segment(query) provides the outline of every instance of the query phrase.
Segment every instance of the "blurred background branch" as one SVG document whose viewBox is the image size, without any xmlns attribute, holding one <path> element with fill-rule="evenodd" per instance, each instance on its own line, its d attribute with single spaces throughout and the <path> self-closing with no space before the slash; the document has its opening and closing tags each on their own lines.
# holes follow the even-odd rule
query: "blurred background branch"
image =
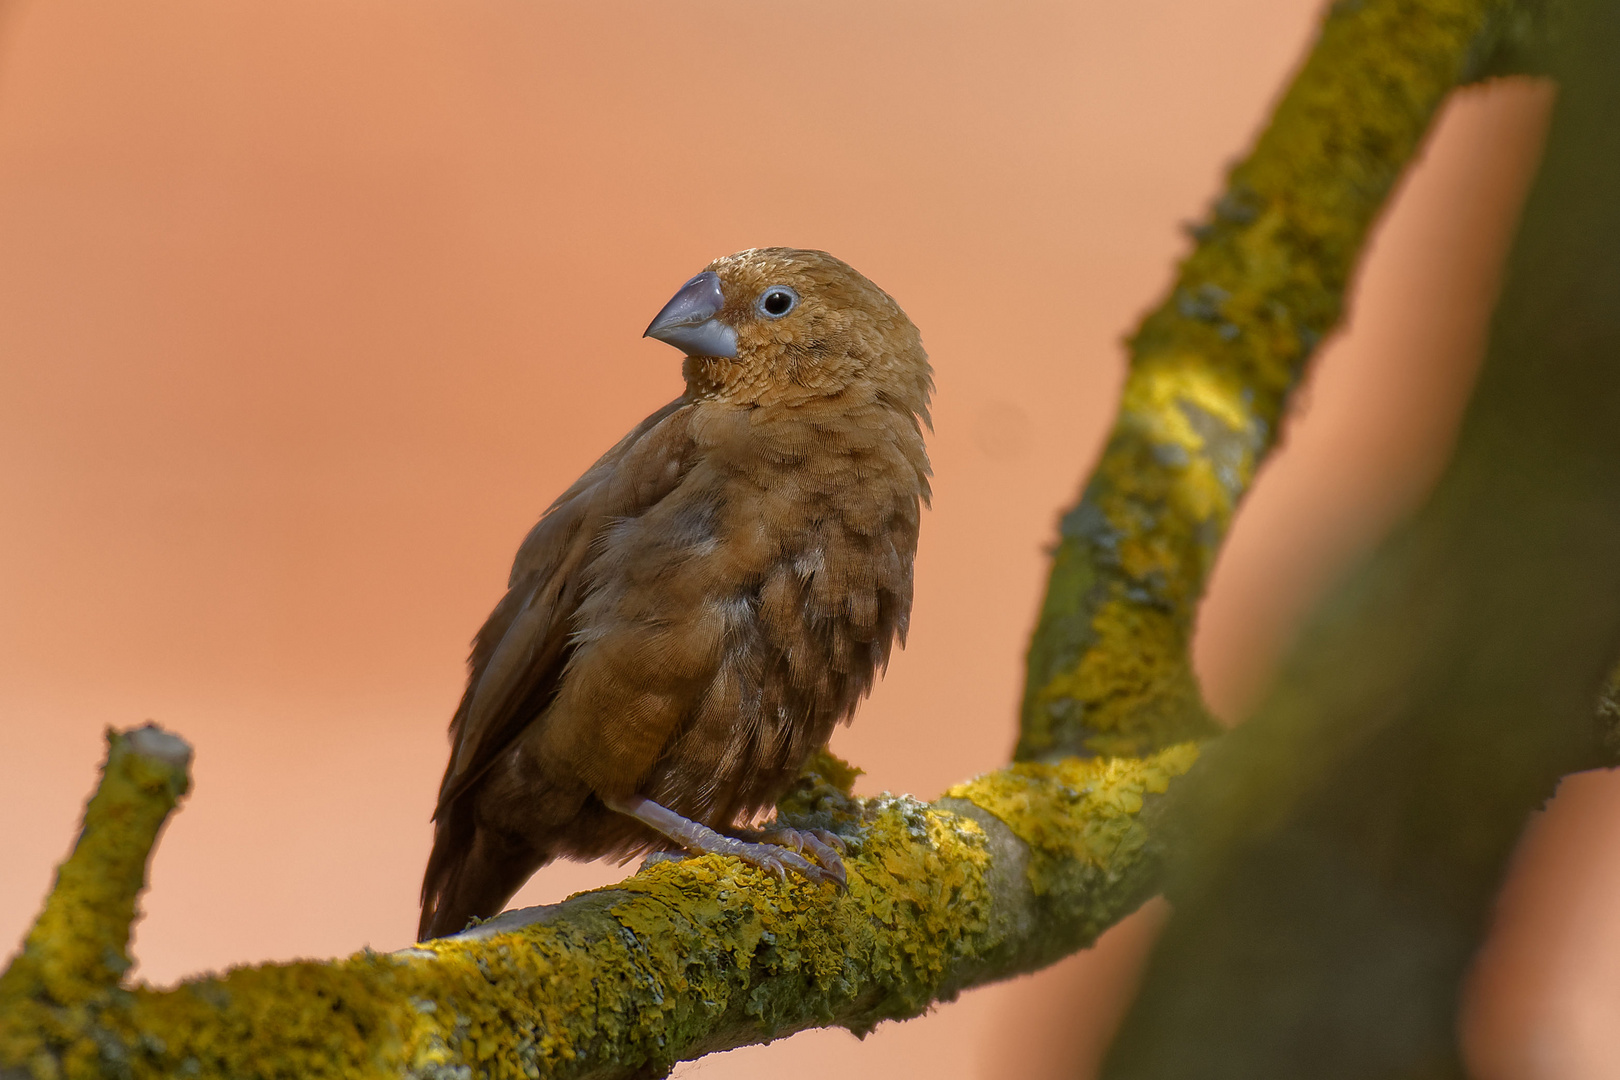
<svg viewBox="0 0 1620 1080">
<path fill-rule="evenodd" d="M 1526 822 L 1568 773 L 1613 762 L 1613 683 L 1601 694 L 1620 648 L 1620 263 L 1620 128 L 1619 9 L 1597 2 L 1572 6 L 1552 62 L 1561 90 L 1540 178 L 1531 194 L 1493 327 L 1489 352 L 1451 464 L 1431 501 L 1324 605 L 1257 714 L 1218 744 L 1175 794 L 1186 832 L 1166 891 L 1176 909 L 1103 1074 L 1112 1077 L 1462 1077 L 1457 1020 L 1466 974 L 1489 926 L 1493 902 Z"/>
</svg>

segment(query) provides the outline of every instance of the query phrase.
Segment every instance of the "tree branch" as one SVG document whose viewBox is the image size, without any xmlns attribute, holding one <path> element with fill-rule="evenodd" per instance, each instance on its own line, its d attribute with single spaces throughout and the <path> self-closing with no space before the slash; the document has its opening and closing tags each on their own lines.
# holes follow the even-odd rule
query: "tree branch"
<svg viewBox="0 0 1620 1080">
<path fill-rule="evenodd" d="M 1620 127 L 1620 6 L 1608 1 L 1571 3 L 1567 31 L 1549 56 L 1560 89 L 1538 178 L 1527 200 L 1493 320 L 1490 343 L 1447 469 L 1428 502 L 1337 587 L 1305 627 L 1260 707 L 1175 787 L 1173 817 L 1188 826 L 1164 885 L 1174 909 L 1102 1073 L 1123 1080 L 1309 1075 L 1320 1080 L 1464 1077 L 1457 1019 L 1469 971 L 1491 925 L 1502 882 L 1527 821 L 1569 773 L 1613 761 L 1616 683 L 1600 691 L 1620 652 L 1620 242 Z"/>
<path fill-rule="evenodd" d="M 1370 0 L 1332 5 L 1312 52 L 1247 159 L 1235 167 L 1167 296 L 1130 340 L 1130 368 L 1112 435 L 1078 505 L 1064 516 L 1045 600 L 1030 648 L 1017 758 L 1048 759 L 1074 753 L 1136 753 L 1217 732 L 1202 705 L 1187 653 L 1197 605 L 1238 503 L 1275 440 L 1288 397 L 1317 346 L 1340 320 L 1347 286 L 1369 230 L 1448 92 L 1474 75 L 1479 56 L 1492 53 L 1515 6 L 1489 0 Z"/>
<path fill-rule="evenodd" d="M 445 1078 L 485 1069 L 492 1075 L 568 1077 L 659 1074 L 678 1060 L 835 1023 L 863 1033 L 883 1020 L 914 1016 L 962 989 L 1043 965 L 1082 946 L 1154 893 L 1162 850 L 1153 840 L 1154 798 L 1197 757 L 1189 744 L 1146 759 L 1018 766 L 956 787 L 931 806 L 903 796 L 856 800 L 817 773 L 808 774 L 788 802 L 800 820 L 836 830 L 850 846 L 848 892 L 775 877 L 716 856 L 652 865 L 616 887 L 583 894 L 561 904 L 508 913 L 462 934 L 387 955 L 364 952 L 341 962 L 264 965 L 190 981 L 174 990 L 113 990 L 117 976 L 86 952 L 94 977 L 76 982 L 18 975 L 38 959 L 31 943 L 48 934 L 44 918 L 0 992 L 0 1061 L 35 1064 L 35 1075 L 112 1072 L 136 1076 L 350 1076 L 356 1073 Z M 173 798 L 172 787 L 142 789 L 144 830 L 103 831 L 101 806 L 123 796 L 121 746 L 132 737 L 115 736 L 107 776 L 87 815 L 87 833 L 62 869 L 62 881 L 98 879 L 101 865 L 140 866 Z M 122 907 L 88 923 L 95 936 L 127 929 L 134 889 L 126 888 Z M 47 913 L 68 910 L 71 894 L 58 887 Z"/>
<path fill-rule="evenodd" d="M 29 1065 L 35 1075 L 80 1074 L 100 1060 L 93 1043 L 100 1032 L 97 1016 L 125 992 L 118 989 L 123 974 L 132 966 L 127 947 L 150 851 L 167 817 L 189 786 L 190 748 L 184 741 L 151 725 L 123 733 L 107 732 L 108 752 L 98 788 L 86 807 L 81 832 L 19 954 L 0 977 L 0 1066 Z"/>
</svg>

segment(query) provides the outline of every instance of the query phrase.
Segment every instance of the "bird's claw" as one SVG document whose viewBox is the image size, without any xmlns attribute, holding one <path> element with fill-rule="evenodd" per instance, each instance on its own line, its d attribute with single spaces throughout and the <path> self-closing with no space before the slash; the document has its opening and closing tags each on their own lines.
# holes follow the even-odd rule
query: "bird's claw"
<svg viewBox="0 0 1620 1080">
<path fill-rule="evenodd" d="M 723 853 L 734 855 L 746 862 L 768 872 L 775 874 L 785 882 L 789 869 L 815 884 L 830 881 L 842 886 L 844 882 L 842 873 L 834 873 L 829 869 L 812 862 L 797 852 L 773 839 L 764 842 L 732 841 L 737 846 Z"/>
<path fill-rule="evenodd" d="M 775 839 L 755 842 L 726 837 L 721 844 L 710 845 L 696 851 L 656 851 L 647 855 L 642 864 L 642 870 L 666 862 L 678 862 L 697 854 L 716 854 L 735 857 L 786 882 L 789 869 L 815 884 L 830 881 L 841 887 L 847 886 L 842 865 L 834 856 L 834 866 L 817 865 Z M 810 840 L 811 844 L 820 846 L 818 841 Z"/>
<path fill-rule="evenodd" d="M 814 883 L 831 882 L 842 888 L 847 887 L 847 873 L 837 849 L 843 846 L 837 838 L 821 830 L 796 830 L 782 825 L 763 830 L 742 830 L 727 836 L 708 826 L 683 817 L 644 797 L 609 802 L 609 806 L 642 822 L 693 854 L 732 856 L 785 880 L 789 869 Z M 663 860 L 655 854 L 646 861 L 650 865 Z M 807 852 L 815 861 L 805 858 Z"/>
<path fill-rule="evenodd" d="M 845 847 L 842 840 L 826 830 L 816 829 L 801 830 L 783 826 L 775 826 L 751 835 L 752 847 L 775 847 L 784 859 L 791 858 L 788 864 L 812 881 L 830 881 L 842 888 L 847 888 L 847 871 L 840 856 Z M 804 858 L 805 853 L 814 859 L 814 864 Z"/>
</svg>

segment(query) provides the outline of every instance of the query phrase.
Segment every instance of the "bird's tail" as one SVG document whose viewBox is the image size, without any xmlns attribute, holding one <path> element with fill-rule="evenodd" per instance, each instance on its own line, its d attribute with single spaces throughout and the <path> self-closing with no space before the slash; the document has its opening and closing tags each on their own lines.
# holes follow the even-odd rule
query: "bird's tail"
<svg viewBox="0 0 1620 1080">
<path fill-rule="evenodd" d="M 476 826 L 470 806 L 447 807 L 436 822 L 434 845 L 425 871 L 421 897 L 422 908 L 418 931 L 419 942 L 460 932 L 472 918 L 487 918 L 499 913 L 510 898 L 532 873 L 551 859 L 549 855 Z"/>
</svg>

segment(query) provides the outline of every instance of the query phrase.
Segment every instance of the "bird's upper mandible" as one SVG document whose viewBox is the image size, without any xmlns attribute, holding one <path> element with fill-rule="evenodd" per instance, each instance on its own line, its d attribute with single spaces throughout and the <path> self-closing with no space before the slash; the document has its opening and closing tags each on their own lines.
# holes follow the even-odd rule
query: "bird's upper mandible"
<svg viewBox="0 0 1620 1080">
<path fill-rule="evenodd" d="M 690 279 L 660 311 L 647 328 L 644 335 L 671 344 L 689 355 L 720 358 L 736 358 L 738 341 L 735 328 L 718 318 L 725 306 L 725 299 L 719 276 L 713 270 L 707 270 Z"/>
</svg>

